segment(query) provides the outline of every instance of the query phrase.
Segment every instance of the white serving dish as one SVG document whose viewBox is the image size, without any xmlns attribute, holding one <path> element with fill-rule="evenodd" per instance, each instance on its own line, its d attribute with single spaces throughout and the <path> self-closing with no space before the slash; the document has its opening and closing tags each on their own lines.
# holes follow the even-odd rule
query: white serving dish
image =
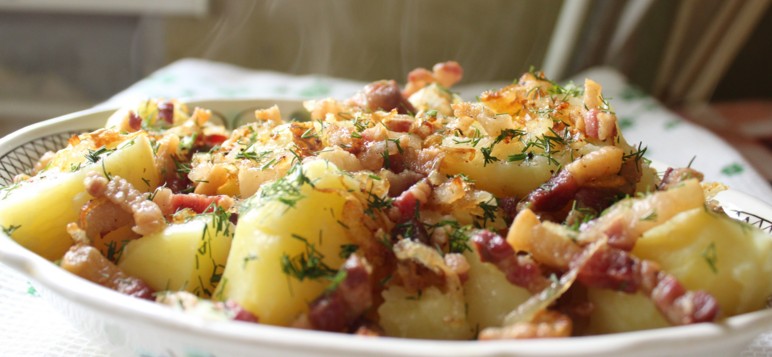
<svg viewBox="0 0 772 357">
<path fill-rule="evenodd" d="M 44 297 L 69 320 L 113 355 L 144 356 L 236 356 L 252 355 L 269 356 L 470 356 L 649 356 L 676 355 L 681 356 L 736 355 L 760 333 L 772 330 L 772 309 L 732 317 L 721 322 L 599 336 L 557 339 L 497 341 L 439 341 L 360 337 L 236 322 L 216 322 L 189 315 L 146 301 L 125 296 L 82 279 L 63 270 L 54 264 L 21 247 L 0 232 L 0 261 L 19 271 L 37 283 Z M 113 110 L 86 110 L 35 124 L 0 139 L 0 180 L 8 180 L 8 173 L 30 165 L 42 152 L 29 149 L 38 146 L 65 145 L 68 134 L 101 127 Z M 718 198 L 730 214 L 772 232 L 772 207 L 752 197 L 732 190 L 720 194 Z M 211 109 L 222 117 L 231 119 L 249 113 L 256 108 L 278 104 L 284 114 L 302 109 L 299 101 L 265 100 L 209 100 L 190 102 L 191 107 L 196 105 Z M 22 146 L 28 149 L 13 151 Z"/>
</svg>

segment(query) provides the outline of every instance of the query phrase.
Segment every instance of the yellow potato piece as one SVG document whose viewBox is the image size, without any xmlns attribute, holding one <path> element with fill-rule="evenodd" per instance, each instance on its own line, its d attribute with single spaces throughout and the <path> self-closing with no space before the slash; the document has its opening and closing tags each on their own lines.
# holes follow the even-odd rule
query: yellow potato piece
<svg viewBox="0 0 772 357">
<path fill-rule="evenodd" d="M 769 278 L 772 274 L 772 239 L 763 232 L 753 227 L 726 217 L 711 213 L 702 208 L 696 208 L 679 214 L 664 224 L 647 231 L 638 241 L 632 252 L 638 257 L 658 262 L 662 269 L 674 275 L 687 289 L 694 290 L 700 289 L 708 291 L 716 298 L 725 317 L 760 309 L 764 307 L 768 297 L 772 294 L 772 282 Z"/>
<path fill-rule="evenodd" d="M 468 314 L 469 324 L 473 326 L 479 326 L 480 330 L 489 327 L 501 327 L 505 317 L 518 306 L 532 296 L 528 290 L 510 283 L 502 271 L 492 264 L 479 261 L 479 255 L 475 252 L 466 252 L 465 257 L 470 265 L 469 278 L 464 284 L 464 291 Z"/>
<path fill-rule="evenodd" d="M 590 316 L 589 324 L 583 334 L 598 334 L 626 332 L 665 327 L 671 326 L 657 309 L 649 298 L 640 294 L 628 294 L 607 289 L 589 288 L 587 294 L 589 301 L 593 303 L 594 308 Z"/>
<path fill-rule="evenodd" d="M 499 160 L 485 164 L 483 154 L 478 150 L 460 150 L 454 149 L 448 151 L 442 161 L 439 170 L 442 174 L 451 176 L 463 174 L 475 182 L 476 187 L 500 197 L 514 196 L 523 197 L 546 181 L 552 176 L 550 170 L 556 171 L 555 167 L 550 165 L 546 158 L 538 156 L 529 162 L 520 161 L 510 162 L 506 160 L 506 154 L 498 154 Z M 513 150 L 510 154 L 520 153 L 519 149 Z M 498 145 L 504 147 L 503 143 Z"/>
<path fill-rule="evenodd" d="M 323 160 L 316 160 L 302 165 L 302 173 L 314 186 L 302 181 L 297 170 L 275 183 L 268 183 L 246 204 L 240 214 L 239 221 L 223 279 L 214 295 L 215 299 L 232 299 L 257 316 L 262 324 L 288 325 L 300 314 L 307 310 L 308 303 L 321 294 L 330 281 L 322 277 L 301 279 L 284 271 L 288 262 L 301 257 L 309 259 L 313 256 L 319 257 L 322 263 L 333 270 L 339 268 L 343 261 L 340 255 L 342 245 L 351 244 L 349 229 L 353 229 L 340 221 L 344 215 L 344 205 L 352 199 L 348 191 L 359 187 L 355 180 L 341 172 L 333 165 Z"/>
<path fill-rule="evenodd" d="M 399 337 L 449 340 L 454 339 L 469 339 L 474 336 L 474 332 L 466 318 L 465 305 L 462 294 L 444 293 L 435 287 L 426 288 L 419 294 L 407 292 L 404 288 L 395 285 L 386 290 L 382 294 L 384 301 L 378 310 L 380 318 L 379 322 L 388 336 Z"/>
<path fill-rule="evenodd" d="M 168 225 L 163 231 L 134 240 L 127 244 L 122 253 L 118 266 L 128 274 L 141 279 L 156 291 L 187 291 L 203 298 L 210 297 L 222 275 L 230 248 L 235 226 L 227 220 L 227 216 L 210 214 L 198 215 L 187 222 Z"/>
<path fill-rule="evenodd" d="M 44 171 L 30 181 L 19 184 L 16 188 L 10 187 L 0 194 L 0 225 L 7 231 L 11 231 L 10 236 L 21 245 L 50 260 L 58 260 L 73 243 L 65 228 L 68 223 L 77 221 L 81 207 L 92 197 L 85 190 L 83 181 L 88 172 L 108 173 L 113 176 L 119 176 L 125 178 L 141 191 L 145 191 L 159 184 L 159 176 L 154 165 L 153 152 L 146 135 L 139 135 L 128 141 L 118 145 L 114 151 L 95 163 L 84 163 L 77 171 L 69 172 L 54 170 Z"/>
</svg>

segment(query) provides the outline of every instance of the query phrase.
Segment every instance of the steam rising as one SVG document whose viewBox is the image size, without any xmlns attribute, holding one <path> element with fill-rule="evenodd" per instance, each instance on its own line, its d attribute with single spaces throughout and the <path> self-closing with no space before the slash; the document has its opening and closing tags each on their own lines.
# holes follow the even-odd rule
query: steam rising
<svg viewBox="0 0 772 357">
<path fill-rule="evenodd" d="M 199 20 L 174 20 L 167 25 L 168 42 L 174 43 L 172 57 L 200 57 L 255 68 L 302 74 L 310 73 L 362 80 L 393 78 L 404 81 L 405 75 L 414 67 L 430 67 L 437 62 L 454 59 L 465 67 L 465 81 L 512 80 L 531 65 L 540 67 L 561 1 L 457 0 L 382 0 L 368 1 L 346 0 L 267 0 L 247 1 L 213 0 L 210 18 Z"/>
</svg>

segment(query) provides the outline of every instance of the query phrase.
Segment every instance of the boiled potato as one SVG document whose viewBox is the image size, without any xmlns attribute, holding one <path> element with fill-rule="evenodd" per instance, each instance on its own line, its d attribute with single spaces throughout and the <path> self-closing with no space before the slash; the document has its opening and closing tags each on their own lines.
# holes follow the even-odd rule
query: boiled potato
<svg viewBox="0 0 772 357">
<path fill-rule="evenodd" d="M 262 323 L 278 325 L 288 325 L 300 314 L 307 310 L 308 303 L 322 293 L 329 281 L 321 276 L 307 276 L 302 279 L 293 270 L 303 258 L 307 261 L 309 269 L 338 269 L 344 260 L 340 255 L 342 245 L 352 243 L 349 230 L 354 228 L 341 222 L 346 204 L 359 204 L 349 191 L 358 189 L 359 185 L 354 179 L 341 172 L 333 165 L 323 159 L 304 163 L 287 176 L 273 183 L 267 183 L 242 209 L 223 279 L 213 297 L 220 299 L 232 299 L 257 316 Z"/>
<path fill-rule="evenodd" d="M 439 171 L 443 174 L 451 176 L 460 174 L 464 174 L 470 179 L 474 181 L 477 188 L 487 191 L 499 197 L 509 197 L 514 196 L 523 197 L 546 181 L 551 177 L 550 169 L 556 171 L 556 166 L 550 166 L 546 158 L 538 156 L 527 162 L 523 161 L 509 162 L 504 154 L 496 155 L 501 160 L 485 164 L 483 155 L 479 149 L 461 149 L 453 148 L 448 150 L 440 165 Z M 521 152 L 512 150 L 512 154 Z"/>
<path fill-rule="evenodd" d="M 465 256 L 470 266 L 468 279 L 464 285 L 464 293 L 467 304 L 469 324 L 473 326 L 478 326 L 481 330 L 488 327 L 498 327 L 502 326 L 505 316 L 532 296 L 529 291 L 521 287 L 514 285 L 508 281 L 504 273 L 492 264 L 480 261 L 479 256 L 476 252 L 466 252 Z"/>
<path fill-rule="evenodd" d="M 654 304 L 647 296 L 640 294 L 629 294 L 607 289 L 589 288 L 587 293 L 588 299 L 594 306 L 587 329 L 585 334 L 601 334 L 634 331 L 665 327 L 670 326 L 669 322 L 663 317 Z"/>
<path fill-rule="evenodd" d="M 724 216 L 711 213 L 703 208 L 697 208 L 679 214 L 662 225 L 653 228 L 645 233 L 638 241 L 632 252 L 638 257 L 655 261 L 660 264 L 661 268 L 673 275 L 689 290 L 705 290 L 716 298 L 725 317 L 760 309 L 764 307 L 768 297 L 772 294 L 772 282 L 769 278 L 772 274 L 772 239 L 762 231 Z"/>
<path fill-rule="evenodd" d="M 228 215 L 222 214 L 205 214 L 196 216 L 185 222 L 168 225 L 164 230 L 129 242 L 123 250 L 118 266 L 130 275 L 140 278 L 156 291 L 168 290 L 175 291 L 184 290 L 195 294 L 199 297 L 206 298 L 210 297 L 221 277 L 228 256 L 235 227 L 228 219 Z"/>
<path fill-rule="evenodd" d="M 120 176 L 132 183 L 137 190 L 144 191 L 159 184 L 159 175 L 154 166 L 153 152 L 147 137 L 143 135 L 138 135 L 120 144 L 111 152 L 103 156 L 95 163 L 86 161 L 78 166 L 74 166 L 75 171 L 52 169 L 42 172 L 30 180 L 7 188 L 0 195 L 0 225 L 7 231 L 11 232 L 10 236 L 21 245 L 50 260 L 60 259 L 73 242 L 65 227 L 69 222 L 77 222 L 81 207 L 92 197 L 85 192 L 84 179 L 89 172 L 107 173 L 112 176 Z"/>
<path fill-rule="evenodd" d="M 444 293 L 435 287 L 425 289 L 419 294 L 408 292 L 402 287 L 396 285 L 390 287 L 382 293 L 384 300 L 383 304 L 378 308 L 379 321 L 388 336 L 413 338 L 436 339 L 471 339 L 474 335 L 474 331 L 467 320 L 463 295 L 459 292 Z"/>
</svg>

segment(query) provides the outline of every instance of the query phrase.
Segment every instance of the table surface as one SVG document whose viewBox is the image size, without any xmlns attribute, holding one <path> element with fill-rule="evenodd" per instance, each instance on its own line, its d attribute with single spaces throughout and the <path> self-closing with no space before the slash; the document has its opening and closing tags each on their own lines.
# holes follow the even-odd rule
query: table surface
<svg viewBox="0 0 772 357">
<path fill-rule="evenodd" d="M 612 70 L 600 68 L 591 70 L 578 77 L 577 84 L 586 76 L 602 84 L 604 96 L 610 99 L 625 137 L 631 143 L 644 142 L 647 157 L 683 167 L 692 161 L 692 167 L 704 172 L 707 181 L 720 181 L 735 189 L 752 195 L 767 203 L 772 203 L 772 188 L 737 151 L 707 130 L 685 121 L 636 88 L 627 84 L 625 79 Z M 303 99 L 331 97 L 345 99 L 362 87 L 363 83 L 315 76 L 294 76 L 272 72 L 254 71 L 225 64 L 191 59 L 184 59 L 168 65 L 116 95 L 97 107 L 114 108 L 147 97 L 158 97 L 186 99 L 243 98 Z M 75 329 L 40 296 L 42 292 L 30 281 L 4 265 L 0 264 L 0 337 L 0 356 L 106 356 L 105 352 L 95 343 Z M 743 356 L 772 356 L 772 333 L 760 336 L 743 352 Z M 500 87 L 507 83 L 483 83 L 452 88 L 467 100 L 473 98 L 484 90 Z"/>
</svg>

